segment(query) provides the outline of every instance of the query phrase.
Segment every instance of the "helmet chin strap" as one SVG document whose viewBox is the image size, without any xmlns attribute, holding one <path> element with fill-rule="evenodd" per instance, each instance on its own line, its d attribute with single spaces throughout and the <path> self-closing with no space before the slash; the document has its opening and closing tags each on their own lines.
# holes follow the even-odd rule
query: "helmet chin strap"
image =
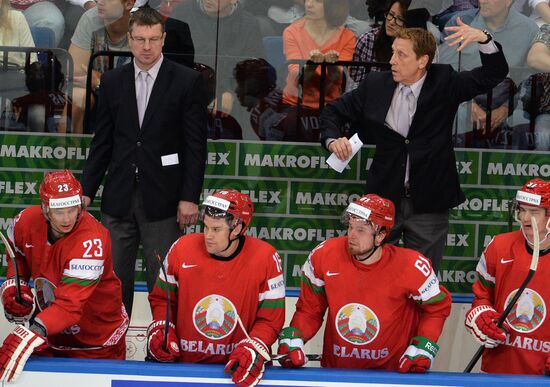
<svg viewBox="0 0 550 387">
<path fill-rule="evenodd" d="M 550 235 L 550 216 L 547 221 L 546 228 L 547 231 L 543 239 L 541 241 L 540 239 L 539 245 L 543 245 L 544 243 Z M 522 225 L 520 228 L 524 237 L 529 245 L 529 246 L 533 247 L 534 244 L 533 241 L 530 241 L 527 236 Z"/>
<path fill-rule="evenodd" d="M 376 246 L 372 248 L 370 253 L 365 257 L 363 258 L 359 258 L 356 256 L 353 257 L 357 260 L 357 261 L 362 262 L 370 258 L 376 251 L 380 246 Z"/>
<path fill-rule="evenodd" d="M 371 250 L 369 254 L 363 258 L 359 258 L 356 256 L 353 257 L 357 260 L 357 261 L 362 262 L 370 258 L 377 250 L 382 244 L 383 240 L 380 245 L 375 245 Z M 374 233 L 373 234 L 373 240 L 374 244 L 376 242 L 376 238 L 380 233 L 382 231 L 378 231 Z"/>
<path fill-rule="evenodd" d="M 241 226 L 241 231 L 237 236 L 236 238 L 232 239 L 230 237 L 231 233 L 234 228 L 231 231 L 228 237 L 227 247 L 217 253 L 222 253 L 228 250 L 231 246 L 233 242 L 238 240 L 242 233 L 243 229 Z M 241 224 L 242 226 L 242 223 L 238 223 Z"/>
<path fill-rule="evenodd" d="M 240 233 L 236 238 L 232 239 L 229 236 L 228 238 L 228 242 L 226 247 L 217 254 L 215 255 L 219 255 L 219 253 L 222 253 L 228 250 L 231 246 L 233 242 L 239 239 Z"/>
</svg>

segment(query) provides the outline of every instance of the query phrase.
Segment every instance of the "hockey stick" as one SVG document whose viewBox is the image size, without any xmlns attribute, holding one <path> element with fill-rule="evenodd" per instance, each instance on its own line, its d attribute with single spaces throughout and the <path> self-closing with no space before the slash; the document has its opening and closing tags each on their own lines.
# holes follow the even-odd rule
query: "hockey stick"
<svg viewBox="0 0 550 387">
<path fill-rule="evenodd" d="M 496 325 L 500 328 L 515 304 L 535 274 L 538 265 L 540 246 L 540 242 L 537 223 L 534 217 L 531 217 L 531 223 L 533 230 L 533 250 L 532 259 L 529 271 L 525 279 L 517 291 L 512 299 L 508 304 L 498 320 Z M 465 373 L 470 373 L 473 368 L 485 350 L 485 348 L 482 344 L 480 347 L 464 370 Z"/>
<path fill-rule="evenodd" d="M 163 342 L 163 347 L 162 347 L 165 352 L 168 352 L 168 345 L 167 347 L 170 318 L 170 310 L 171 306 L 170 301 L 170 290 L 167 286 L 166 295 L 167 293 L 167 299 L 166 316 L 164 333 Z M 156 257 L 160 266 L 160 268 L 167 282 L 168 280 L 167 274 L 162 261 L 158 253 L 154 251 Z"/>
<path fill-rule="evenodd" d="M 318 354 L 305 354 L 306 358 L 310 361 L 319 361 L 322 359 L 322 355 Z M 288 354 L 285 354 L 281 355 L 275 355 L 270 358 L 273 360 L 280 360 L 285 358 L 289 355 Z"/>
<path fill-rule="evenodd" d="M 256 351 L 267 361 L 272 361 L 282 359 L 288 356 L 288 354 L 282 355 L 275 355 L 271 356 L 262 348 L 256 345 L 256 340 L 252 339 L 248 334 L 242 322 L 241 318 L 237 313 L 237 322 L 241 328 L 244 334 Z M 307 359 L 313 361 L 321 361 L 321 355 L 306 355 Z M 236 363 L 233 367 L 233 371 L 238 367 Z"/>
<path fill-rule="evenodd" d="M 21 304 L 26 306 L 27 302 L 23 303 L 22 297 L 21 295 L 20 280 L 17 262 L 15 256 L 14 252 L 11 246 L 1 231 L 0 234 L 0 238 L 5 246 L 5 250 L 6 254 L 12 262 L 14 269 L 15 277 L 16 293 L 16 299 L 17 303 Z"/>
</svg>

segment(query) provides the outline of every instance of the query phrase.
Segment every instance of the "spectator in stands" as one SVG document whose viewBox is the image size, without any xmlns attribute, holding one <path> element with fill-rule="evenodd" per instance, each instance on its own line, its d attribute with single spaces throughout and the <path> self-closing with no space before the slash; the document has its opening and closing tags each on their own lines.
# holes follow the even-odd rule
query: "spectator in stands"
<svg viewBox="0 0 550 387">
<path fill-rule="evenodd" d="M 52 30 L 55 36 L 55 46 L 58 46 L 64 33 L 65 23 L 63 15 L 54 3 L 46 0 L 10 0 L 11 5 L 15 9 L 22 11 L 30 27 L 46 27 Z"/>
<path fill-rule="evenodd" d="M 486 147 L 499 147 L 506 146 L 516 139 L 511 139 L 506 124 L 507 117 L 512 113 L 509 108 L 509 102 L 516 89 L 515 82 L 519 83 L 520 79 L 513 79 L 507 78 L 492 90 L 492 106 L 487 106 L 487 94 L 480 95 L 459 107 L 457 129 L 460 136 L 458 145 L 463 146 Z M 510 67 L 524 67 L 528 50 L 538 30 L 536 23 L 527 17 L 510 8 L 512 0 L 480 0 L 479 8 L 464 12 L 460 16 L 449 21 L 447 26 L 454 26 L 459 18 L 465 23 L 479 29 L 488 31 L 496 41 L 502 44 L 504 54 Z M 471 70 L 481 64 L 476 47 L 469 46 L 461 51 L 459 63 L 459 52 L 453 47 L 442 44 L 440 48 L 440 63 L 451 64 L 456 70 Z M 487 125 L 487 117 L 490 109 L 490 125 Z"/>
<path fill-rule="evenodd" d="M 54 3 L 64 16 L 65 26 L 64 33 L 59 43 L 59 47 L 68 50 L 71 42 L 71 38 L 81 17 L 85 11 L 95 7 L 97 3 L 95 0 L 54 0 Z"/>
<path fill-rule="evenodd" d="M 296 114 L 296 133 L 285 133 L 285 140 L 304 141 L 319 141 L 319 128 L 317 120 L 320 100 L 321 74 L 321 68 L 318 64 L 323 62 L 332 63 L 339 61 L 348 61 L 352 59 L 356 38 L 352 31 L 342 26 L 349 12 L 348 0 L 305 0 L 305 16 L 285 29 L 283 36 L 285 59 L 290 60 L 308 60 L 314 63 L 305 65 L 293 64 L 288 65 L 288 75 L 283 94 L 283 102 L 294 110 L 298 106 L 300 114 Z M 344 77 L 342 66 L 326 66 L 327 72 L 324 87 L 325 104 L 342 95 Z M 298 100 L 299 86 L 303 82 L 300 104 Z"/>
<path fill-rule="evenodd" d="M 86 93 L 86 79 L 88 63 L 92 54 L 98 51 L 129 51 L 128 39 L 127 35 L 129 16 L 135 0 L 99 0 L 98 5 L 85 12 L 79 22 L 72 38 L 69 50 L 74 62 L 73 114 L 73 127 L 75 132 L 81 132 L 83 127 Z M 97 92 L 100 86 L 100 78 L 103 73 L 110 68 L 109 57 L 98 57 L 93 64 L 91 87 L 93 91 Z M 130 56 L 119 56 L 114 58 L 114 63 L 111 67 L 118 67 L 130 61 Z"/>
<path fill-rule="evenodd" d="M 28 24 L 23 14 L 19 11 L 12 9 L 9 0 L 0 0 L 0 46 L 33 47 L 35 46 Z M 25 53 L 10 53 L 8 56 L 8 62 L 22 68 L 25 64 Z M 7 85 L 3 81 L 0 90 Z"/>
<path fill-rule="evenodd" d="M 444 11 L 448 7 L 452 5 L 452 0 L 407 0 L 409 10 L 423 8 L 427 10 L 430 15 L 436 15 Z M 367 6 L 369 16 L 374 19 L 377 24 L 383 21 L 385 16 L 384 15 L 387 9 L 387 0 L 366 0 L 365 3 Z M 428 30 L 433 33 L 430 26 Z"/>
<path fill-rule="evenodd" d="M 390 0 L 387 8 L 384 14 L 384 19 L 381 26 L 377 26 L 368 32 L 360 36 L 356 45 L 353 57 L 353 61 L 371 62 L 389 62 L 392 55 L 392 44 L 398 29 L 405 27 L 406 21 L 406 13 L 410 0 Z M 350 75 L 355 84 L 363 80 L 367 72 L 365 67 L 352 67 L 350 70 Z M 381 71 L 382 69 L 378 67 L 372 67 L 369 71 Z"/>
<path fill-rule="evenodd" d="M 468 10 L 474 9 L 479 7 L 479 0 L 454 0 L 451 6 L 446 9 L 440 13 L 433 16 L 433 21 L 439 28 L 442 32 L 444 27 L 451 19 L 455 17 L 462 12 Z"/>
<path fill-rule="evenodd" d="M 234 78 L 236 82 L 236 87 L 235 92 L 240 103 L 246 110 L 250 112 L 250 123 L 257 136 L 262 140 L 285 140 L 285 134 L 293 131 L 290 128 L 296 125 L 295 117 L 289 116 L 289 110 L 282 103 L 282 91 L 277 87 L 277 76 L 275 68 L 263 58 L 254 58 L 241 61 L 238 63 L 233 71 Z"/>
<path fill-rule="evenodd" d="M 237 139 L 239 140 L 243 138 L 242 128 L 238 121 L 232 116 L 227 114 L 223 114 L 219 111 L 213 111 L 208 115 L 207 128 L 207 135 L 208 139 L 218 140 L 219 139 Z M 199 72 L 203 78 L 206 92 L 207 105 L 210 105 L 215 100 L 216 82 L 216 75 L 213 69 L 210 67 L 201 63 L 195 63 L 193 69 Z"/>
<path fill-rule="evenodd" d="M 98 6 L 86 11 L 80 20 L 71 41 L 69 52 L 73 56 L 75 72 L 73 95 L 73 127 L 76 132 L 81 132 L 83 127 L 86 93 L 87 68 L 91 55 L 99 51 L 130 51 L 128 40 L 128 23 L 131 11 L 135 4 L 135 0 L 98 0 Z M 191 66 L 193 59 L 193 45 L 188 26 L 183 22 L 168 18 L 165 23 L 166 29 L 166 36 L 163 49 L 173 53 L 189 54 L 182 57 L 166 56 L 170 59 Z M 92 104 L 94 101 L 93 96 L 97 95 L 100 84 L 100 78 L 103 73 L 111 68 L 122 66 L 130 61 L 130 56 L 116 56 L 113 64 L 108 57 L 101 56 L 95 59 L 92 72 L 91 87 L 93 91 Z"/>
<path fill-rule="evenodd" d="M 175 19 L 182 20 L 189 25 L 195 48 L 195 60 L 208 66 L 215 70 L 217 83 L 215 105 L 213 111 L 220 111 L 225 115 L 231 114 L 234 108 L 235 98 L 232 85 L 232 70 L 237 62 L 244 57 L 263 57 L 262 39 L 260 34 L 258 20 L 244 9 L 239 0 L 194 0 L 183 3 L 174 8 L 170 16 Z"/>
<path fill-rule="evenodd" d="M 250 124 L 257 136 L 262 140 L 284 140 L 286 135 L 293 132 L 297 124 L 296 110 L 289 109 L 282 102 L 282 92 L 277 86 L 277 74 L 275 68 L 263 58 L 254 58 L 239 62 L 234 70 L 234 76 L 237 85 L 235 91 L 241 105 L 250 112 Z M 312 119 L 308 123 L 318 129 L 318 122 L 317 117 L 307 117 Z"/>
<path fill-rule="evenodd" d="M 550 73 L 550 24 L 544 24 L 540 29 L 534 40 L 533 44 L 530 49 L 528 53 L 527 60 L 527 64 L 531 67 L 543 72 Z"/>
<path fill-rule="evenodd" d="M 529 66 L 543 72 L 543 74 L 537 74 L 535 79 L 537 79 L 536 88 L 536 97 L 538 97 L 536 101 L 535 112 L 539 114 L 535 117 L 535 135 L 534 142 L 536 150 L 550 150 L 550 24 L 544 24 L 535 38 L 535 40 L 528 54 L 527 61 Z M 531 91 L 529 87 L 527 90 L 530 96 Z"/>
<path fill-rule="evenodd" d="M 66 132 L 66 118 L 65 113 L 70 104 L 68 97 L 62 90 L 65 79 L 65 75 L 61 72 L 61 65 L 56 57 L 47 60 L 47 65 L 37 61 L 27 66 L 25 79 L 25 83 L 29 93 L 13 100 L 11 112 L 4 112 L 1 122 L 6 124 L 6 129 L 11 130 L 40 132 Z"/>
<path fill-rule="evenodd" d="M 289 25 L 303 17 L 305 13 L 304 7 L 305 1 L 303 0 L 275 0 L 275 2 L 271 2 L 267 13 L 269 18 L 274 21 L 277 26 L 276 30 L 281 32 Z M 367 15 L 363 12 L 364 4 L 363 0 L 349 0 L 350 11 L 344 23 L 345 27 L 353 31 L 357 37 L 370 30 L 370 21 Z"/>
<path fill-rule="evenodd" d="M 546 23 L 550 23 L 550 0 L 514 0 L 513 8 L 526 15 L 530 15 L 530 18 L 534 20 L 537 24 L 537 25 L 541 26 Z"/>
<path fill-rule="evenodd" d="M 8 61 L 0 65 L 0 111 L 2 111 L 2 117 L 0 123 L 0 127 L 10 128 L 13 119 L 10 119 L 9 113 L 12 109 L 10 104 L 12 99 L 23 94 L 25 90 L 24 82 L 25 78 L 23 71 L 26 61 L 25 53 L 21 52 L 10 52 L 7 57 Z M 0 0 L 0 46 L 30 47 L 34 47 L 34 42 L 27 22 L 24 16 L 21 12 L 11 8 L 9 0 Z M 36 55 L 33 54 L 29 59 L 36 60 Z M 0 55 L 5 54 L 1 50 Z"/>
</svg>

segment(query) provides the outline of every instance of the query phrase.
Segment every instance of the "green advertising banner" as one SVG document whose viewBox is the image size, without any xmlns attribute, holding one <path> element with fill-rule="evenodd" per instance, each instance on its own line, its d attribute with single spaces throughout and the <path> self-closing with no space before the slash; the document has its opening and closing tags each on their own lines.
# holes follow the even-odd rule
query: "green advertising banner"
<svg viewBox="0 0 550 387">
<path fill-rule="evenodd" d="M 475 257 L 476 237 L 476 228 L 474 224 L 450 223 L 444 254 L 447 257 Z"/>
<path fill-rule="evenodd" d="M 88 155 L 91 136 L 65 136 L 33 134 L 34 135 L 18 134 L 12 134 L 4 132 L 0 134 L 0 159 L 2 168 L 11 168 L 15 169 L 19 168 L 62 169 L 81 170 Z"/>
<path fill-rule="evenodd" d="M 452 294 L 471 294 L 471 285 L 475 282 L 477 275 L 475 270 L 477 265 L 477 260 L 464 260 L 446 259 L 441 262 L 441 267 L 438 273 L 438 279 Z"/>
<path fill-rule="evenodd" d="M 277 248 L 283 260 L 287 284 L 290 289 L 299 287 L 301 268 L 309 252 L 318 244 L 328 238 L 346 234 L 346 227 L 340 223 L 340 215 L 350 201 L 357 199 L 364 193 L 365 178 L 375 153 L 373 146 L 364 146 L 341 175 L 326 165 L 328 154 L 319 144 L 222 141 L 209 141 L 206 168 L 206 176 L 201 199 L 220 188 L 235 188 L 249 195 L 255 206 L 255 215 L 247 233 L 270 243 Z M 455 153 L 457 171 L 467 200 L 450 211 L 450 226 L 446 241 L 445 256 L 438 274 L 441 281 L 454 293 L 471 293 L 471 283 L 475 280 L 475 267 L 483 250 L 495 235 L 517 227 L 512 218 L 511 203 L 517 189 L 529 179 L 536 177 L 548 179 L 550 175 L 550 154 L 541 152 L 497 151 L 457 149 Z M 39 204 L 39 185 L 45 171 L 66 168 L 73 170 L 79 179 L 91 142 L 91 136 L 69 136 L 50 134 L 26 134 L 0 133 L 0 230 L 5 232 L 12 218 L 28 205 Z M 136 264 L 136 280 L 145 281 L 142 250 Z M 90 210 L 99 219 L 102 186 Z M 4 246 L 0 246 L 1 261 L 0 276 L 4 276 L 7 263 L 4 253 Z M 201 232 L 201 223 L 189 228 L 188 232 Z"/>
<path fill-rule="evenodd" d="M 224 142 L 212 141 L 208 143 L 206 168 L 205 175 L 231 176 L 236 176 L 237 166 L 237 143 L 233 142 Z"/>
<path fill-rule="evenodd" d="M 248 195 L 253 203 L 255 208 L 255 213 L 261 213 L 284 214 L 288 212 L 287 208 L 288 194 L 288 187 L 289 183 L 281 180 L 266 180 L 268 179 L 244 180 L 241 178 L 213 178 L 205 177 L 204 187 L 201 197 L 202 200 L 219 188 L 231 188 L 236 189 Z"/>
<path fill-rule="evenodd" d="M 329 155 L 320 145 L 313 145 L 281 143 L 272 144 L 268 143 L 241 142 L 239 149 L 239 168 L 238 175 L 246 177 L 277 177 L 311 179 L 339 179 L 356 180 L 358 163 L 355 157 L 341 175 L 332 169 L 325 163 Z"/>
<path fill-rule="evenodd" d="M 290 192 L 290 213 L 298 215 L 307 215 L 340 216 L 349 203 L 354 201 L 361 197 L 364 192 L 364 183 L 359 183 L 345 184 L 346 191 L 342 193 L 342 183 L 305 182 L 301 182 L 292 182 Z"/>
<path fill-rule="evenodd" d="M 481 184 L 487 185 L 510 186 L 522 186 L 527 180 L 538 177 L 548 181 L 550 174 L 550 154 L 547 152 L 512 152 L 508 151 L 496 152 L 483 151 L 481 154 L 482 160 L 481 169 Z"/>
</svg>

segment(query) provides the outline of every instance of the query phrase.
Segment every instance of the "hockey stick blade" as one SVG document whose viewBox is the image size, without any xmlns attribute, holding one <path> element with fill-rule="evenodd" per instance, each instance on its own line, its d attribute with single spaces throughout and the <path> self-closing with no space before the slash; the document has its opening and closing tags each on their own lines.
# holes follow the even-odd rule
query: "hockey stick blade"
<svg viewBox="0 0 550 387">
<path fill-rule="evenodd" d="M 167 299 L 166 315 L 165 324 L 163 342 L 163 350 L 168 353 L 168 337 L 170 318 L 170 289 L 168 288 L 166 289 Z M 160 256 L 157 251 L 154 251 L 156 258 L 159 263 L 160 267 L 166 281 L 168 281 L 168 277 L 162 260 L 161 260 Z"/>
<path fill-rule="evenodd" d="M 305 354 L 306 358 L 310 361 L 319 361 L 322 359 L 322 355 L 318 354 Z M 271 360 L 275 361 L 284 359 L 285 358 L 289 355 L 287 354 L 283 354 L 285 355 L 273 355 L 271 358 Z"/>
<path fill-rule="evenodd" d="M 538 265 L 540 249 L 540 242 L 538 226 L 534 217 L 531 217 L 531 225 L 533 229 L 533 253 L 529 271 L 525 279 L 511 300 L 508 304 L 498 320 L 496 325 L 500 328 L 515 304 L 531 280 L 535 273 Z M 485 346 L 480 346 L 464 370 L 465 373 L 470 373 L 482 355 L 485 349 Z"/>
<path fill-rule="evenodd" d="M 17 292 L 16 296 L 16 300 L 19 304 L 27 306 L 27 302 L 23 303 L 22 297 L 21 295 L 20 280 L 17 262 L 15 256 L 14 252 L 11 246 L 2 232 L 0 232 L 0 238 L 5 246 L 5 250 L 6 254 L 12 262 L 14 268 L 15 278 L 16 292 Z"/>
</svg>

